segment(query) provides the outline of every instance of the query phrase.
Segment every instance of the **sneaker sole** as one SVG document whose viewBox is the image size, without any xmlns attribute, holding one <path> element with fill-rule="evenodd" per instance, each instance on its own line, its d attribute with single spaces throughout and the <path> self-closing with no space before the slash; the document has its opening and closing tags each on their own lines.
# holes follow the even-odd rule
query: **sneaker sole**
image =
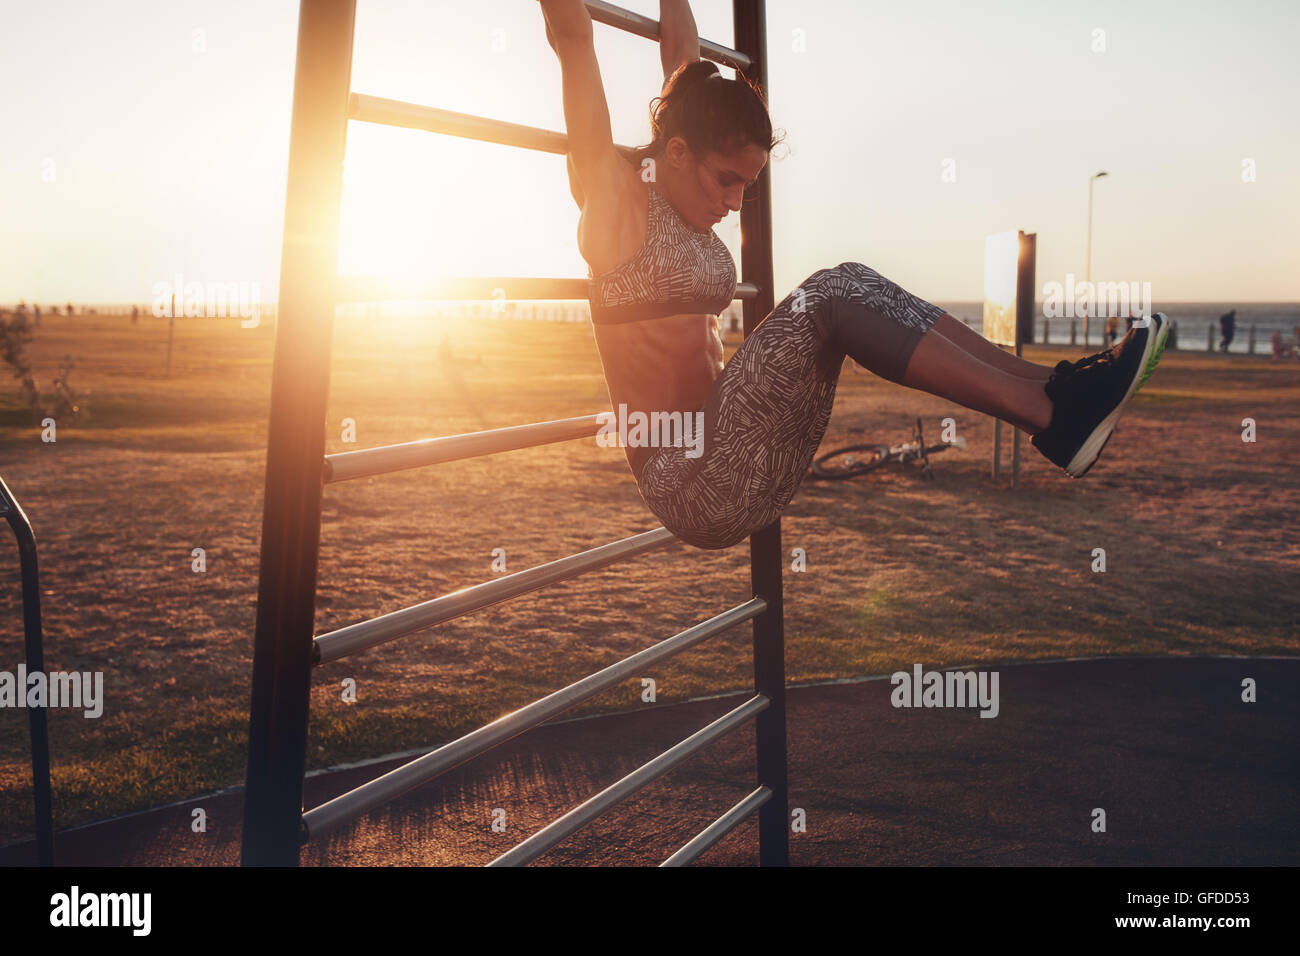
<svg viewBox="0 0 1300 956">
<path fill-rule="evenodd" d="M 1170 323 L 1167 316 L 1162 313 L 1156 313 L 1153 317 L 1157 322 L 1159 330 L 1156 339 L 1156 347 L 1147 363 L 1143 376 L 1139 379 L 1136 391 L 1141 389 L 1151 376 L 1162 354 L 1169 335 Z"/>
<path fill-rule="evenodd" d="M 1066 469 L 1067 474 L 1076 478 L 1082 477 L 1095 463 L 1129 400 L 1136 391 L 1140 379 L 1152 369 L 1151 362 L 1155 348 L 1157 336 L 1149 333 L 1142 357 L 1134 371 L 1132 380 L 1124 397 L 1115 408 L 1087 437 L 1076 454 L 1072 458 Z M 1160 324 L 1153 318 L 1147 318 L 1145 327 L 1154 331 Z"/>
</svg>

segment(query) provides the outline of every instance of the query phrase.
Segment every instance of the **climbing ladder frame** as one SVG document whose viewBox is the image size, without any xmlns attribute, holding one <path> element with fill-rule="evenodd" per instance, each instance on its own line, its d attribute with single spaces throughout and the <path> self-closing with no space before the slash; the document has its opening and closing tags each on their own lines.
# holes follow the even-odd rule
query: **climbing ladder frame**
<svg viewBox="0 0 1300 956">
<path fill-rule="evenodd" d="M 297 866 L 301 846 L 655 664 L 748 619 L 753 621 L 754 693 L 748 700 L 493 860 L 490 865 L 526 864 L 617 803 L 751 717 L 756 725 L 757 787 L 661 864 L 671 866 L 688 864 L 757 810 L 761 866 L 788 864 L 786 728 L 780 519 L 750 536 L 752 598 L 304 813 L 303 803 L 311 669 L 321 664 L 640 554 L 679 543 L 662 527 L 314 637 L 314 615 L 323 486 L 371 475 L 594 436 L 600 426 L 596 415 L 324 455 L 330 352 L 336 304 L 373 297 L 369 283 L 339 280 L 337 268 L 342 175 L 348 120 L 400 126 L 564 155 L 567 137 L 555 132 L 355 93 L 350 90 L 356 0 L 301 0 L 280 287 L 275 344 L 252 684 L 242 864 L 259 866 Z M 773 308 L 770 183 L 766 166 L 742 207 L 741 297 L 746 337 Z M 701 56 L 740 69 L 766 90 L 765 0 L 733 0 L 735 50 L 701 39 Z M 586 279 L 473 277 L 433 283 L 427 293 L 445 299 L 492 298 L 495 289 L 508 289 L 512 299 L 586 298 Z M 593 20 L 658 42 L 659 23 L 603 2 L 586 1 Z"/>
</svg>

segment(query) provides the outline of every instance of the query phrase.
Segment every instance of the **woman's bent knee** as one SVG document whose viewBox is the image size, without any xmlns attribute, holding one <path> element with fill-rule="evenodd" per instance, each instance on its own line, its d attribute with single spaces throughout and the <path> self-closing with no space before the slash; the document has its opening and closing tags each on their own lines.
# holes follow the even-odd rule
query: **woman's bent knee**
<svg viewBox="0 0 1300 956">
<path fill-rule="evenodd" d="M 880 278 L 879 273 L 867 266 L 859 262 L 846 261 L 840 263 L 835 266 L 821 269 L 809 276 L 801 286 L 808 287 L 819 287 L 826 284 L 828 280 L 860 280 L 865 277 L 871 277 Z"/>
</svg>

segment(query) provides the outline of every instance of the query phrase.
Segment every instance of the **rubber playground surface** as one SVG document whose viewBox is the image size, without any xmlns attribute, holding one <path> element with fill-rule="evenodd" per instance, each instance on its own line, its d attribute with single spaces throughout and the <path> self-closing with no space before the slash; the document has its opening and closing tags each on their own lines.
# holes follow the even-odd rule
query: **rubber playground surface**
<svg viewBox="0 0 1300 956">
<path fill-rule="evenodd" d="M 1255 866 L 1300 864 L 1300 759 L 1294 742 L 1300 737 L 1300 660 L 1169 657 L 980 665 L 999 674 L 998 715 L 981 719 L 978 708 L 894 708 L 888 678 L 793 688 L 788 691 L 789 804 L 806 812 L 807 830 L 790 836 L 790 862 L 796 866 L 899 865 L 1110 865 Z M 640 712 L 548 724 L 522 735 L 303 849 L 302 865 L 481 865 L 748 698 L 743 694 L 671 705 L 648 705 Z M 754 788 L 753 724 L 749 721 L 541 856 L 534 865 L 656 865 Z M 233 866 L 240 862 L 241 790 L 55 834 L 56 866 Z M 753 815 L 697 860 L 696 866 L 748 866 L 757 864 L 757 819 Z M 402 763 L 407 757 L 307 778 L 304 801 L 310 808 Z M 0 849 L 0 865 L 30 865 L 34 858 L 30 842 Z M 207 832 L 192 834 L 189 821 L 196 806 L 207 812 Z M 495 808 L 506 811 L 506 833 L 494 833 L 490 824 Z M 1242 702 L 1242 682 L 1255 681 L 1257 702 Z M 1094 808 L 1105 809 L 1105 832 L 1093 831 Z"/>
</svg>

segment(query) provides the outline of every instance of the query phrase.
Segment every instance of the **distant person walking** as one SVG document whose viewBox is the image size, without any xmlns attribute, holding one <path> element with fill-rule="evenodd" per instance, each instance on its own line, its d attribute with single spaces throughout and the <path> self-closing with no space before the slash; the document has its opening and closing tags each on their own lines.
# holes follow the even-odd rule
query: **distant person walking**
<svg viewBox="0 0 1300 956">
<path fill-rule="evenodd" d="M 1220 318 L 1222 340 L 1220 351 L 1227 353 L 1235 332 L 1235 309 L 1224 314 Z"/>
<path fill-rule="evenodd" d="M 1106 323 L 1106 333 L 1109 345 L 1113 346 L 1117 335 L 1118 324 L 1118 320 L 1116 316 L 1108 316 Z"/>
</svg>

